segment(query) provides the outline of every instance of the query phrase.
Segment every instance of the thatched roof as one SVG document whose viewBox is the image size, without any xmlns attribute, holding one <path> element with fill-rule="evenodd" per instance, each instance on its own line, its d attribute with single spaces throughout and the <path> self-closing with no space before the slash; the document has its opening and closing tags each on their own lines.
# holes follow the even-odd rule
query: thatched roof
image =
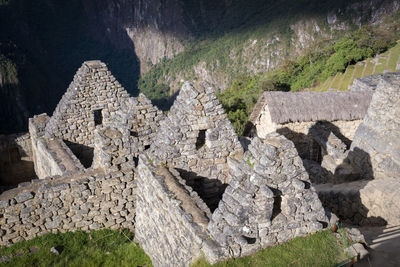
<svg viewBox="0 0 400 267">
<path fill-rule="evenodd" d="M 363 119 L 370 103 L 373 92 L 298 92 L 294 93 L 288 92 L 264 92 L 258 101 L 250 117 L 249 121 L 255 124 L 259 117 L 266 104 L 267 105 L 271 116 L 272 121 L 278 124 L 293 122 L 322 121 L 323 120 L 327 121 L 346 120 L 344 121 Z"/>
</svg>

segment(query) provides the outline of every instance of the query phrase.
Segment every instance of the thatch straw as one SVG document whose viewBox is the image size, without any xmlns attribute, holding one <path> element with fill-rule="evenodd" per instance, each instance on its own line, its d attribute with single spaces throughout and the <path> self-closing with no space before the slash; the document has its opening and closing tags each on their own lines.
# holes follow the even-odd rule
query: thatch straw
<svg viewBox="0 0 400 267">
<path fill-rule="evenodd" d="M 345 121 L 363 119 L 370 103 L 373 92 L 299 92 L 295 93 L 285 92 L 264 92 L 258 101 L 250 117 L 249 121 L 255 124 L 264 106 L 267 105 L 270 112 L 272 121 L 278 124 L 293 122 L 322 121 L 332 121 L 343 120 Z"/>
</svg>

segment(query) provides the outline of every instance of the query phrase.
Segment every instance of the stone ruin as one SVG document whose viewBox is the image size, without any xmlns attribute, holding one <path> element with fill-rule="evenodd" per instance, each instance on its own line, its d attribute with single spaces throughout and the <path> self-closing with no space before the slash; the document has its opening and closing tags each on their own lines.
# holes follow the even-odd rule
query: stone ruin
<svg viewBox="0 0 400 267">
<path fill-rule="evenodd" d="M 373 96 L 365 117 L 357 130 L 353 141 L 342 164 L 338 165 L 336 169 L 344 174 L 344 182 L 336 184 L 332 183 L 316 185 L 320 198 L 323 202 L 324 206 L 349 223 L 364 225 L 376 224 L 381 225 L 389 224 L 397 226 L 400 222 L 400 179 L 400 145 L 399 141 L 400 133 L 400 121 L 399 117 L 400 111 L 400 73 L 386 73 L 375 76 L 377 80 L 371 81 L 371 77 L 359 79 L 350 89 L 357 90 L 357 84 L 369 84 L 368 90 L 374 91 Z M 366 90 L 364 85 L 359 91 Z"/>
<path fill-rule="evenodd" d="M 376 219 L 395 224 L 400 221 L 395 203 L 399 198 L 399 182 L 395 174 L 398 158 L 394 141 L 390 138 L 392 149 L 384 145 L 385 139 L 380 140 L 376 135 L 395 137 L 398 131 L 397 114 L 398 79 L 386 74 L 378 84 L 366 117 L 357 131 L 350 150 L 336 134 L 320 135 L 316 131 L 315 138 L 330 156 L 340 160 L 333 162 L 346 180 L 342 183 L 335 182 L 336 176 L 332 176 L 316 185 L 314 176 L 310 177 L 296 145 L 277 130 L 261 136 L 244 137 L 239 140 L 213 90 L 206 86 L 195 86 L 185 82 L 167 118 L 143 95 L 131 98 L 108 70 L 104 62 L 90 61 L 83 64 L 51 117 L 43 113 L 29 120 L 29 134 L 0 138 L 0 149 L 16 159 L 1 162 L 5 167 L 24 160 L 30 161 L 25 182 L 0 194 L 0 245 L 7 245 L 49 232 L 125 228 L 135 232 L 135 238 L 150 256 L 155 266 L 187 266 L 203 255 L 212 263 L 228 258 L 248 255 L 260 249 L 320 230 L 333 222 L 332 210 L 344 220 L 355 223 L 375 223 Z M 366 180 L 354 163 L 367 164 L 382 179 Z M 359 158 L 361 149 L 371 156 Z M 388 128 L 379 124 L 376 120 L 388 123 Z M 378 112 L 383 104 L 387 113 Z M 372 137 L 377 142 L 368 142 Z"/>
<path fill-rule="evenodd" d="M 51 117 L 43 113 L 29 120 L 29 134 L 19 137 L 13 141 L 21 151 L 26 152 L 34 167 L 35 179 L 26 179 L 15 188 L 9 190 L 0 195 L 0 245 L 7 245 L 45 233 L 58 231 L 89 230 L 104 228 L 118 229 L 123 227 L 134 231 L 136 190 L 135 171 L 139 154 L 150 147 L 160 122 L 166 117 L 141 93 L 137 98 L 130 97 L 101 61 L 88 61 L 78 70 L 71 84 Z"/>
<path fill-rule="evenodd" d="M 278 134 L 271 134 L 262 140 L 258 138 L 242 140 L 242 147 L 213 90 L 208 87 L 195 86 L 185 82 L 166 120 L 161 123 L 156 139 L 147 152 L 141 155 L 138 168 L 135 237 L 150 256 L 155 266 L 187 266 L 203 253 L 209 261 L 213 263 L 222 259 L 247 255 L 267 246 L 285 242 L 295 237 L 315 232 L 327 226 L 329 221 L 292 142 Z"/>
</svg>

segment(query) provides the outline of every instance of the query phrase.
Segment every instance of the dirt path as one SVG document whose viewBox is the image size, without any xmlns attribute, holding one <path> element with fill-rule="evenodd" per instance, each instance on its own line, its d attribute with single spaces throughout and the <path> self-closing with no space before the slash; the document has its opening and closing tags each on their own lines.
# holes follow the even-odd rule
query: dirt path
<svg viewBox="0 0 400 267">
<path fill-rule="evenodd" d="M 360 229 L 361 233 L 365 236 L 366 241 L 370 246 L 369 252 L 370 252 L 369 258 L 364 259 L 354 266 L 367 267 L 396 267 L 400 266 L 400 225 L 389 225 L 384 227 L 361 227 Z"/>
</svg>

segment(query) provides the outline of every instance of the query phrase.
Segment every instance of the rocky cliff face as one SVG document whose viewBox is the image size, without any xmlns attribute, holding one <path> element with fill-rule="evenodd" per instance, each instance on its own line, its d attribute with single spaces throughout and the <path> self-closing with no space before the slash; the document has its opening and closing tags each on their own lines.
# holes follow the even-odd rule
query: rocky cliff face
<svg viewBox="0 0 400 267">
<path fill-rule="evenodd" d="M 98 33 L 98 38 L 107 39 L 120 47 L 133 46 L 140 61 L 140 67 L 141 73 L 147 72 L 151 66 L 157 64 L 164 58 L 171 58 L 185 49 L 181 42 L 190 35 L 184 21 L 184 14 L 179 0 L 146 0 L 132 1 L 126 0 L 104 1 L 82 0 L 89 19 L 92 25 L 93 31 Z M 99 25 L 102 27 L 99 32 Z"/>
</svg>

